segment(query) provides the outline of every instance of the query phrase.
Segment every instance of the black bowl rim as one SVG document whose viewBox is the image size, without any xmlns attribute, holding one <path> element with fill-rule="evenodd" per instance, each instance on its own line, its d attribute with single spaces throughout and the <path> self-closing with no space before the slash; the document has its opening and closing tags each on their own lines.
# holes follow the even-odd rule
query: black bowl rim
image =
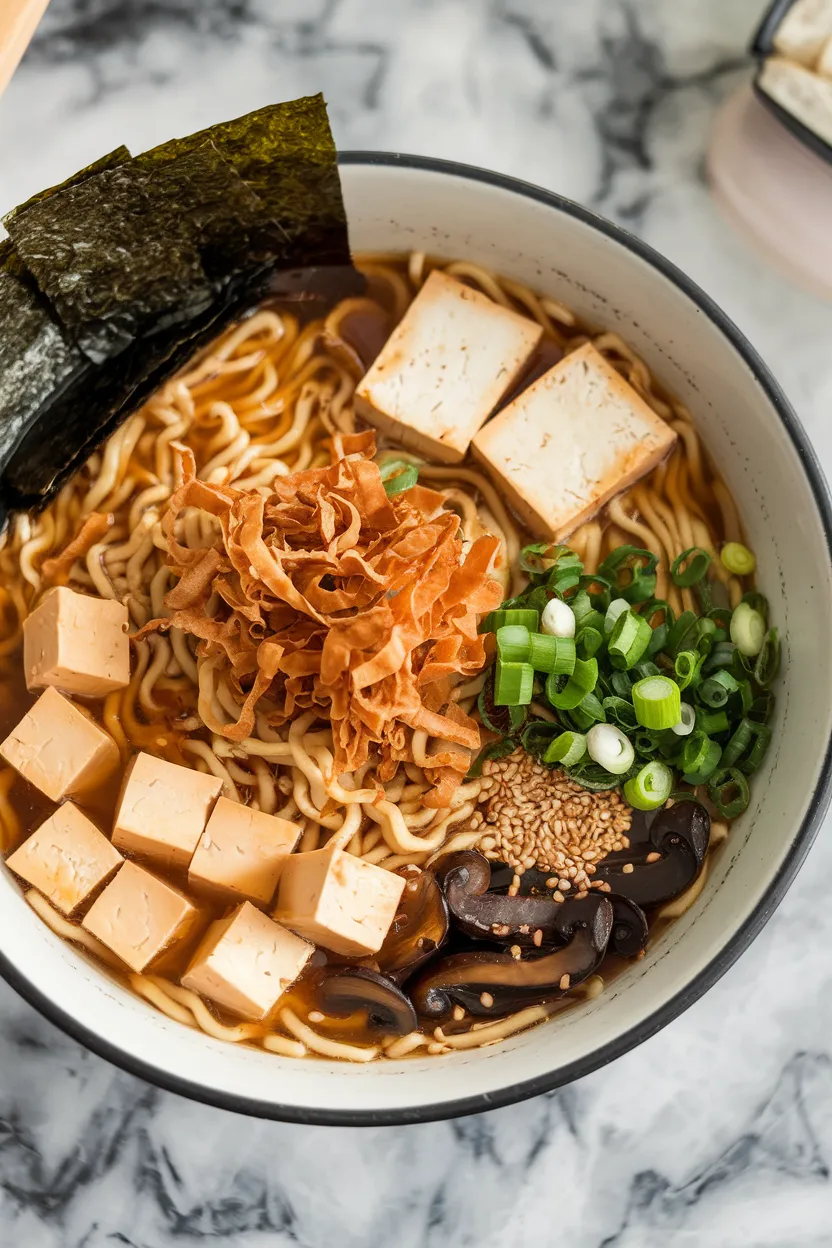
<svg viewBox="0 0 832 1248">
<path fill-rule="evenodd" d="M 191 1079 L 177 1077 L 108 1043 L 55 1005 L 22 974 L 5 955 L 0 955 L 0 975 L 30 1004 L 78 1042 L 125 1071 L 166 1090 L 221 1109 L 256 1117 L 303 1124 L 349 1127 L 406 1125 L 446 1119 L 510 1105 L 553 1090 L 591 1073 L 648 1039 L 689 1007 L 725 973 L 765 925 L 789 888 L 813 841 L 832 796 L 832 739 L 830 735 L 819 780 L 806 814 L 779 872 L 751 915 L 708 966 L 670 1000 L 627 1032 L 558 1070 L 495 1091 L 433 1104 L 381 1110 L 307 1109 L 226 1093 Z M 799 419 L 763 361 L 738 328 L 695 283 L 667 259 L 627 231 L 569 199 L 519 179 L 457 162 L 400 153 L 349 151 L 338 156 L 342 165 L 367 165 L 420 170 L 478 182 L 525 197 L 577 219 L 624 246 L 681 289 L 733 345 L 776 410 L 804 468 L 823 526 L 828 550 L 832 558 L 832 500 L 818 460 Z"/>
</svg>

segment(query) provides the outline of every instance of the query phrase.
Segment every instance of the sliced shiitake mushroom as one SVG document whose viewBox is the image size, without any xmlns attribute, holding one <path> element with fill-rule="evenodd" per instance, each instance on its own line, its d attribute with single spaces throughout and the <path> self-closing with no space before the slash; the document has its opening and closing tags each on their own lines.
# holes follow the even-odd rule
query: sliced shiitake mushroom
<svg viewBox="0 0 832 1248">
<path fill-rule="evenodd" d="M 660 856 L 654 861 L 648 861 L 650 854 L 645 857 L 643 851 L 628 861 L 616 855 L 616 860 L 608 863 L 602 861 L 597 865 L 595 879 L 607 883 L 613 891 L 640 906 L 649 908 L 672 900 L 687 889 L 699 873 L 707 850 L 710 831 L 710 818 L 704 807 L 696 802 L 683 800 L 660 811 L 650 827 L 650 847 Z"/>
<path fill-rule="evenodd" d="M 419 1014 L 434 1020 L 449 1015 L 456 1003 L 477 1016 L 502 1014 L 556 998 L 587 978 L 596 970 L 605 955 L 613 924 L 613 907 L 605 896 L 597 894 L 587 898 L 586 921 L 575 920 L 569 944 L 539 957 L 517 960 L 507 953 L 462 953 L 439 959 L 422 972 L 409 987 L 411 999 Z"/>
<path fill-rule="evenodd" d="M 316 973 L 316 981 L 313 988 L 315 1005 L 325 1015 L 336 1018 L 344 1018 L 359 1012 L 365 1012 L 368 1027 L 372 1030 L 405 1035 L 417 1028 L 418 1024 L 412 1004 L 406 995 L 387 977 L 365 967 L 338 965 L 327 967 Z"/>
<path fill-rule="evenodd" d="M 436 875 L 442 886 L 449 909 L 456 927 L 475 938 L 503 941 L 514 944 L 534 944 L 535 931 L 542 931 L 541 943 L 559 943 L 563 936 L 557 928 L 557 917 L 560 906 L 549 896 L 512 896 L 488 892 L 492 879 L 490 862 L 476 850 L 466 850 L 447 855 L 436 864 Z"/>
<path fill-rule="evenodd" d="M 649 928 L 647 917 L 641 907 L 628 898 L 618 894 L 605 894 L 613 908 L 613 927 L 609 943 L 609 951 L 621 957 L 635 957 L 648 945 Z"/>
<path fill-rule="evenodd" d="M 400 985 L 444 944 L 448 934 L 449 926 L 448 908 L 442 890 L 432 870 L 422 871 L 412 866 L 404 866 L 397 871 L 406 881 L 398 909 L 381 949 L 375 956 L 374 961 L 378 969 Z"/>
</svg>

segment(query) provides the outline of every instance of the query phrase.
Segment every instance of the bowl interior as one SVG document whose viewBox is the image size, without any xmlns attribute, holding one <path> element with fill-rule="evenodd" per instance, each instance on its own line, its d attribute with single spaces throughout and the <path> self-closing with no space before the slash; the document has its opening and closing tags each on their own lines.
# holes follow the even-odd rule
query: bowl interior
<svg viewBox="0 0 832 1248">
<path fill-rule="evenodd" d="M 7 873 L 0 873 L 0 957 L 6 977 L 68 1030 L 120 1064 L 175 1089 L 233 1108 L 311 1122 L 405 1121 L 499 1104 L 554 1085 L 587 1070 L 649 1035 L 693 999 L 725 969 L 770 913 L 806 851 L 826 798 L 832 698 L 832 674 L 825 623 L 832 613 L 828 517 L 821 475 L 800 431 L 758 362 L 738 345 L 740 338 L 697 291 L 633 240 L 587 214 L 540 192 L 462 170 L 347 157 L 342 173 L 354 250 L 422 250 L 481 263 L 559 298 L 582 316 L 623 336 L 664 383 L 689 407 L 737 500 L 775 621 L 785 636 L 785 676 L 777 705 L 774 744 L 748 809 L 713 862 L 702 894 L 692 908 L 596 1000 L 497 1046 L 448 1056 L 355 1066 L 319 1061 L 298 1062 L 225 1044 L 175 1024 L 109 980 L 78 952 L 53 935 L 30 910 Z"/>
</svg>

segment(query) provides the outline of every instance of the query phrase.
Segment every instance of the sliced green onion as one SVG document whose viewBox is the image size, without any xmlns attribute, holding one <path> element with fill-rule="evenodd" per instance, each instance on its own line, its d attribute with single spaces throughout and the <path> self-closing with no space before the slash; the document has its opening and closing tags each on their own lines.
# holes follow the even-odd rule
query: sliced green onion
<svg viewBox="0 0 832 1248">
<path fill-rule="evenodd" d="M 738 576 L 747 576 L 754 572 L 756 565 L 756 558 L 752 551 L 743 544 L 736 542 L 728 542 L 721 548 L 720 557 L 723 566 L 731 573 Z"/>
<path fill-rule="evenodd" d="M 500 608 L 488 614 L 479 627 L 480 632 L 496 632 L 500 627 L 522 625 L 532 632 L 538 632 L 540 613 L 532 608 Z"/>
<path fill-rule="evenodd" d="M 603 562 L 598 570 L 601 577 L 609 579 L 619 595 L 631 603 L 643 602 L 655 594 L 658 557 L 648 550 L 627 545 L 623 545 L 612 551 Z M 629 581 L 622 583 L 619 576 L 621 572 L 629 573 Z"/>
<path fill-rule="evenodd" d="M 780 665 L 781 653 L 778 630 L 772 627 L 767 634 L 754 669 L 754 678 L 761 689 L 766 690 L 776 678 Z"/>
<path fill-rule="evenodd" d="M 676 586 L 688 588 L 698 583 L 706 574 L 711 563 L 711 555 L 700 547 L 694 546 L 683 552 L 674 560 L 671 566 L 671 578 Z"/>
<path fill-rule="evenodd" d="M 738 725 L 723 751 L 722 760 L 723 766 L 730 767 L 737 765 L 743 756 L 751 747 L 754 735 L 752 722 L 744 718 Z"/>
<path fill-rule="evenodd" d="M 576 659 L 574 671 L 569 677 L 553 674 L 549 675 L 546 682 L 546 695 L 551 705 L 560 710 L 571 710 L 578 706 L 586 695 L 594 689 L 598 679 L 598 665 L 595 659 L 582 660 Z"/>
<path fill-rule="evenodd" d="M 494 702 L 496 706 L 514 706 L 527 705 L 531 701 L 534 683 L 534 670 L 530 663 L 518 662 L 502 662 L 498 660 L 496 665 Z"/>
<path fill-rule="evenodd" d="M 678 653 L 674 662 L 674 669 L 676 680 L 680 690 L 684 690 L 698 679 L 700 665 L 702 661 L 701 657 L 697 651 L 686 650 Z"/>
<path fill-rule="evenodd" d="M 660 751 L 661 743 L 661 734 L 649 732 L 643 729 L 634 733 L 632 737 L 633 742 L 636 752 L 642 757 L 647 759 L 651 758 Z"/>
<path fill-rule="evenodd" d="M 391 459 L 380 466 L 380 473 L 386 494 L 392 497 L 413 487 L 418 482 L 418 467 L 411 462 L 399 459 Z"/>
<path fill-rule="evenodd" d="M 530 635 L 530 642 L 528 658 L 535 670 L 540 672 L 571 675 L 574 670 L 576 658 L 576 650 L 575 639 L 568 637 L 557 637 L 541 633 Z"/>
<path fill-rule="evenodd" d="M 750 775 L 757 771 L 763 760 L 771 742 L 772 734 L 771 730 L 766 724 L 759 724 L 746 718 L 741 721 L 723 752 L 722 763 L 723 767 L 736 767 L 746 775 Z"/>
<path fill-rule="evenodd" d="M 652 761 L 644 766 L 636 776 L 626 782 L 623 790 L 625 798 L 633 808 L 643 811 L 655 810 L 664 805 L 672 791 L 673 783 L 673 773 L 667 765 L 658 761 Z"/>
<path fill-rule="evenodd" d="M 766 635 L 766 625 L 763 616 L 746 602 L 741 602 L 733 612 L 730 627 L 730 639 L 744 656 L 753 657 L 759 654 L 763 646 Z"/>
<path fill-rule="evenodd" d="M 670 728 L 679 721 L 681 701 L 679 687 L 675 682 L 664 676 L 652 675 L 638 681 L 632 688 L 633 703 L 638 723 L 649 730 L 660 730 Z"/>
<path fill-rule="evenodd" d="M 765 596 L 756 591 L 749 591 L 742 595 L 742 602 L 747 604 L 753 609 L 759 612 L 767 623 L 769 616 L 769 606 L 768 601 Z"/>
<path fill-rule="evenodd" d="M 627 736 L 613 724 L 599 723 L 590 729 L 586 737 L 586 746 L 589 756 L 602 767 L 614 775 L 620 775 L 628 771 L 632 767 L 635 755 L 633 747 Z"/>
<path fill-rule="evenodd" d="M 592 658 L 602 647 L 604 639 L 602 634 L 597 628 L 581 625 L 576 634 L 575 641 L 579 655 L 583 659 Z"/>
<path fill-rule="evenodd" d="M 652 631 L 647 620 L 629 609 L 619 614 L 608 640 L 608 652 L 611 665 L 619 670 L 629 670 L 643 657 L 651 638 Z"/>
<path fill-rule="evenodd" d="M 756 722 L 762 723 L 766 723 L 772 714 L 774 703 L 774 698 L 771 693 L 767 692 L 755 698 L 748 712 L 748 717 Z"/>
<path fill-rule="evenodd" d="M 525 663 L 530 661 L 530 649 L 531 635 L 527 627 L 523 625 L 503 625 L 496 632 L 497 649 L 499 657 L 502 662 L 512 662 Z"/>
<path fill-rule="evenodd" d="M 557 637 L 574 637 L 576 630 L 576 621 L 574 613 L 569 604 L 558 598 L 552 598 L 546 605 L 542 613 L 540 621 L 540 631 L 545 634 Z"/>
<path fill-rule="evenodd" d="M 696 697 L 706 706 L 712 709 L 721 709 L 727 703 L 729 696 L 739 690 L 739 682 L 726 670 L 722 669 L 701 683 L 696 690 Z"/>
<path fill-rule="evenodd" d="M 712 650 L 703 661 L 702 670 L 705 675 L 710 675 L 714 670 L 732 668 L 737 654 L 737 648 L 732 642 L 724 640 L 716 643 Z"/>
<path fill-rule="evenodd" d="M 610 684 L 615 694 L 620 698 L 631 701 L 631 694 L 633 681 L 627 673 L 620 671 L 613 671 L 610 677 Z"/>
<path fill-rule="evenodd" d="M 621 614 L 629 610 L 629 605 L 626 599 L 620 597 L 613 600 L 607 609 L 604 619 L 603 629 L 606 635 L 612 633 L 615 624 Z"/>
<path fill-rule="evenodd" d="M 512 735 L 515 735 L 525 724 L 528 717 L 528 704 L 520 704 L 518 705 L 508 705 L 508 712 Z"/>
<path fill-rule="evenodd" d="M 716 626 L 714 622 L 706 617 L 698 619 L 696 624 L 688 635 L 688 639 L 692 639 L 694 645 L 700 655 L 707 656 L 713 648 L 716 631 Z"/>
<path fill-rule="evenodd" d="M 750 798 L 750 790 L 745 776 L 736 768 L 720 768 L 711 778 L 708 788 L 708 794 L 721 817 L 730 819 L 739 815 L 747 808 Z"/>
<path fill-rule="evenodd" d="M 586 737 L 580 733 L 568 731 L 562 733 L 551 742 L 543 756 L 543 761 L 550 764 L 558 763 L 565 767 L 570 767 L 579 762 L 586 754 Z"/>
<path fill-rule="evenodd" d="M 580 731 L 586 731 L 596 722 L 605 722 L 606 716 L 603 704 L 594 693 L 590 692 L 586 694 L 579 706 L 565 713 Z"/>
<path fill-rule="evenodd" d="M 621 774 L 616 775 L 591 760 L 586 760 L 571 768 L 568 774 L 570 780 L 590 791 L 605 791 L 617 788 L 622 784 Z"/>
<path fill-rule="evenodd" d="M 631 702 L 619 696 L 609 696 L 604 698 L 602 704 L 608 721 L 614 723 L 623 730 L 634 730 L 637 726 L 637 722 L 634 709 Z"/>
<path fill-rule="evenodd" d="M 651 676 L 662 675 L 661 670 L 654 662 L 647 660 L 643 660 L 637 664 L 632 670 L 637 679 L 644 679 Z"/>
<path fill-rule="evenodd" d="M 716 741 L 708 740 L 707 747 L 697 769 L 683 771 L 683 779 L 686 783 L 696 786 L 706 782 L 712 776 L 719 764 L 722 751 L 721 747 Z"/>
<path fill-rule="evenodd" d="M 691 734 L 694 730 L 696 719 L 696 713 L 694 707 L 688 703 L 682 702 L 680 710 L 680 719 L 678 723 L 672 726 L 671 730 L 676 736 L 685 737 Z"/>
<path fill-rule="evenodd" d="M 730 720 L 725 710 L 713 711 L 707 711 L 697 708 L 695 714 L 695 727 L 710 736 L 714 736 L 726 731 L 730 728 Z"/>
<path fill-rule="evenodd" d="M 569 605 L 572 610 L 577 624 L 580 624 L 585 616 L 595 610 L 590 599 L 589 595 L 585 590 L 581 589 L 569 599 Z"/>
<path fill-rule="evenodd" d="M 533 720 L 524 727 L 520 738 L 524 749 L 534 757 L 542 760 L 548 746 L 556 735 L 560 734 L 562 730 L 559 724 L 553 723 L 543 720 Z"/>
<path fill-rule="evenodd" d="M 666 650 L 671 655 L 675 655 L 680 649 L 688 648 L 686 644 L 688 633 L 697 625 L 697 617 L 693 611 L 684 611 L 676 620 L 669 632 L 667 641 Z"/>
</svg>

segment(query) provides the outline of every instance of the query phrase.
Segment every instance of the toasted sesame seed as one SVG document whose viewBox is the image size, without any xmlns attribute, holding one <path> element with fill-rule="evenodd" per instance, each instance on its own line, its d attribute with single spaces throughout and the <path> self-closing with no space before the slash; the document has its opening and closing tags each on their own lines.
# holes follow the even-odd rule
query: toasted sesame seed
<svg viewBox="0 0 832 1248">
<path fill-rule="evenodd" d="M 465 1010 L 459 1005 L 455 1005 L 452 1012 L 452 1016 L 455 1021 L 460 1022 L 464 1020 L 465 1016 Z"/>
<path fill-rule="evenodd" d="M 494 1003 L 494 998 L 489 992 L 484 992 L 479 996 L 480 1004 L 485 1008 L 490 1009 Z"/>
<path fill-rule="evenodd" d="M 561 990 L 565 991 L 569 989 L 571 981 L 569 974 L 564 974 L 561 978 L 559 982 L 559 986 Z"/>
<path fill-rule="evenodd" d="M 534 933 L 533 938 L 533 942 L 535 946 L 540 947 L 542 943 L 543 935 L 542 929 L 537 929 Z"/>
<path fill-rule="evenodd" d="M 522 953 L 521 947 L 515 944 L 510 947 L 510 952 L 512 957 L 516 960 L 520 960 Z"/>
<path fill-rule="evenodd" d="M 312 1010 L 307 1014 L 307 1018 L 310 1023 L 319 1024 L 325 1020 L 325 1015 L 317 1010 Z"/>
<path fill-rule="evenodd" d="M 646 862 L 648 863 L 652 863 L 660 860 L 661 856 L 658 852 L 652 852 L 647 855 Z"/>
<path fill-rule="evenodd" d="M 623 873 L 628 874 L 633 873 L 634 869 L 634 864 L 630 863 L 623 864 L 622 871 Z"/>
</svg>

